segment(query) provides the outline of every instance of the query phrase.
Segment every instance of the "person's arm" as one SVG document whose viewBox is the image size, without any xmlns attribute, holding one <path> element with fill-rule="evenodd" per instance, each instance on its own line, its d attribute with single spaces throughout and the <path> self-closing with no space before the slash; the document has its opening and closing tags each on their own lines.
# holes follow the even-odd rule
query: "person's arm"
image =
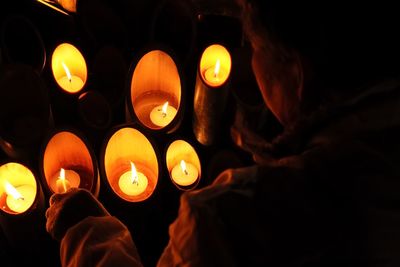
<svg viewBox="0 0 400 267">
<path fill-rule="evenodd" d="M 133 242 L 129 230 L 117 218 L 110 216 L 94 217 L 90 216 L 85 219 L 68 230 L 61 242 L 60 253 L 62 266 L 132 266 L 130 267 L 142 266 L 139 255 Z"/>
<path fill-rule="evenodd" d="M 226 197 L 226 193 L 234 191 L 238 194 L 246 194 L 245 190 L 234 190 L 231 186 L 234 179 L 248 178 L 251 181 L 254 177 L 258 168 L 254 167 L 237 170 L 229 169 L 220 174 L 211 186 L 198 190 L 184 193 L 181 198 L 180 206 L 178 215 L 174 222 L 170 225 L 169 232 L 170 239 L 159 260 L 157 266 L 162 267 L 184 266 L 188 267 L 201 266 L 238 266 L 235 262 L 229 245 L 231 237 L 227 236 L 223 222 L 219 218 L 218 209 L 214 204 Z"/>
<path fill-rule="evenodd" d="M 68 267 L 77 266 L 142 266 L 139 255 L 133 242 L 129 231 L 125 225 L 116 218 L 110 215 L 100 202 L 88 191 L 83 189 L 74 189 L 65 194 L 54 194 L 50 200 L 50 206 L 46 213 L 46 229 L 53 238 L 61 242 L 60 253 L 61 264 Z"/>
</svg>

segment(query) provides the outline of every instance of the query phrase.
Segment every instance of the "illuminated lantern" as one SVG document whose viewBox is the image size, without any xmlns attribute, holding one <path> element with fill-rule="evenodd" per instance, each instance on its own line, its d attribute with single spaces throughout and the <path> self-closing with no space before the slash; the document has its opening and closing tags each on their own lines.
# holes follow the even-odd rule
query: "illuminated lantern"
<svg viewBox="0 0 400 267">
<path fill-rule="evenodd" d="M 33 172 L 25 165 L 15 162 L 8 162 L 0 165 L 0 223 L 6 237 L 12 247 L 20 251 L 35 250 L 33 243 L 37 240 L 43 226 L 43 218 L 45 206 L 44 195 L 40 185 Z"/>
<path fill-rule="evenodd" d="M 232 64 L 230 54 L 224 46 L 217 44 L 213 44 L 206 48 L 202 54 L 198 68 L 196 83 L 195 88 L 193 118 L 193 130 L 196 138 L 202 145 L 212 145 L 217 137 L 220 130 L 222 120 L 222 116 L 226 106 L 228 91 L 228 85 L 230 74 Z"/>
<path fill-rule="evenodd" d="M 44 143 L 40 165 L 40 170 L 43 182 L 46 186 L 48 195 L 55 193 L 64 193 L 70 188 L 75 187 L 84 188 L 90 191 L 96 196 L 98 196 L 100 184 L 97 161 L 93 150 L 83 135 L 75 130 L 69 129 L 60 129 L 50 134 L 48 139 Z"/>
<path fill-rule="evenodd" d="M 84 87 L 87 81 L 87 69 L 86 62 L 83 56 L 79 50 L 73 45 L 68 43 L 62 43 L 56 47 L 52 55 L 51 62 L 51 67 L 54 78 L 59 87 L 63 90 L 68 93 L 73 94 L 80 92 Z"/>
<path fill-rule="evenodd" d="M 161 130 L 169 133 L 176 130 L 182 117 L 182 85 L 178 69 L 172 57 L 167 53 L 161 50 L 152 50 L 143 56 L 134 67 L 132 74 L 129 93 L 127 99 L 127 117 L 128 121 L 137 121 L 146 128 L 152 130 Z"/>
<path fill-rule="evenodd" d="M 107 184 L 118 197 L 129 202 L 141 202 L 146 200 L 151 197 L 155 190 L 158 182 L 159 170 L 159 165 L 156 152 L 152 144 L 146 136 L 140 131 L 130 126 L 119 126 L 113 129 L 103 145 L 101 164 L 102 172 Z"/>
<path fill-rule="evenodd" d="M 195 188 L 198 184 L 200 180 L 201 176 L 201 165 L 200 160 L 195 150 L 192 145 L 187 142 L 183 140 L 174 140 L 168 147 L 166 153 L 166 163 L 168 172 L 172 182 L 181 190 L 189 190 Z"/>
</svg>

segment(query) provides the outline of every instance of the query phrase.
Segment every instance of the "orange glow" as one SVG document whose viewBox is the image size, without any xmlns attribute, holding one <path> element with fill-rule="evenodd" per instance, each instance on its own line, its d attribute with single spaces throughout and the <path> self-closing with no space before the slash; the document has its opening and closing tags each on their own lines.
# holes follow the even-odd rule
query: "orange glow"
<svg viewBox="0 0 400 267">
<path fill-rule="evenodd" d="M 103 160 L 104 168 L 108 183 L 116 195 L 125 200 L 131 202 L 140 202 L 145 200 L 152 195 L 158 183 L 159 169 L 158 160 L 154 149 L 147 137 L 138 130 L 130 127 L 126 127 L 118 130 L 111 136 L 107 143 Z M 135 147 L 140 149 L 131 149 Z"/>
<path fill-rule="evenodd" d="M 161 129 L 167 125 L 173 120 L 178 112 L 164 112 L 172 117 L 166 124 L 164 119 L 159 123 L 155 123 L 151 120 L 150 115 L 153 110 L 155 113 L 159 106 L 162 107 L 167 102 L 168 109 L 179 110 L 181 102 L 181 92 L 182 88 L 181 81 L 178 69 L 173 59 L 166 53 L 160 50 L 152 50 L 144 55 L 137 64 L 132 75 L 130 90 L 130 100 L 128 105 L 131 105 L 133 111 L 140 123 L 149 128 L 155 130 Z M 161 109 L 164 111 L 167 109 Z"/>
<path fill-rule="evenodd" d="M 34 202 L 36 198 L 37 184 L 36 180 L 32 172 L 28 168 L 23 165 L 18 163 L 11 162 L 0 166 L 0 209 L 10 214 L 17 214 L 22 213 L 26 211 L 31 207 Z"/>
<path fill-rule="evenodd" d="M 131 169 L 131 170 L 121 175 L 118 182 L 119 187 L 123 193 L 129 196 L 134 197 L 139 196 L 144 193 L 145 193 L 148 185 L 148 180 L 146 176 L 142 173 L 137 171 L 135 165 L 131 162 L 130 161 Z"/>
<path fill-rule="evenodd" d="M 5 181 L 5 190 L 7 194 L 12 196 L 15 200 L 22 199 L 23 197 L 17 190 L 16 188 L 11 185 L 8 181 Z"/>
<path fill-rule="evenodd" d="M 72 132 L 66 131 L 60 131 L 52 136 L 46 145 L 43 157 L 42 165 L 44 176 L 47 186 L 52 192 L 63 193 L 68 189 L 72 187 L 82 187 L 97 194 L 97 185 L 95 181 L 98 177 L 94 163 L 95 159 L 93 159 L 88 147 L 80 137 Z"/>
<path fill-rule="evenodd" d="M 200 74 L 204 82 L 208 85 L 212 87 L 218 87 L 224 84 L 229 77 L 231 69 L 232 64 L 230 54 L 226 48 L 222 46 L 217 44 L 213 44 L 205 49 L 201 57 L 200 64 Z"/>
<path fill-rule="evenodd" d="M 76 93 L 82 90 L 87 80 L 87 68 L 85 60 L 82 54 L 76 47 L 71 44 L 63 43 L 56 47 L 53 53 L 52 57 L 51 66 L 54 78 L 59 86 L 65 91 L 69 93 Z"/>
<path fill-rule="evenodd" d="M 166 162 L 168 171 L 170 175 L 171 180 L 178 188 L 183 190 L 187 190 L 195 188 L 200 180 L 201 176 L 201 166 L 199 158 L 195 150 L 190 144 L 183 140 L 176 140 L 170 144 L 167 150 L 166 157 Z"/>
</svg>

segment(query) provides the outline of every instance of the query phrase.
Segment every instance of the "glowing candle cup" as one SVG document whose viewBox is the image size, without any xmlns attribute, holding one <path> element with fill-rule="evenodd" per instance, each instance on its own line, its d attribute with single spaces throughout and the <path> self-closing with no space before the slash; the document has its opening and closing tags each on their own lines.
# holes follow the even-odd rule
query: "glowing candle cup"
<svg viewBox="0 0 400 267">
<path fill-rule="evenodd" d="M 171 176 L 172 180 L 176 183 L 181 186 L 189 186 L 196 182 L 196 181 L 198 177 L 198 170 L 193 164 L 189 163 L 187 163 L 183 160 L 181 160 L 179 165 L 177 165 L 172 169 Z"/>
<path fill-rule="evenodd" d="M 18 214 L 26 212 L 34 203 L 36 199 L 37 189 L 37 184 L 33 174 L 29 169 L 22 165 L 18 163 L 11 162 L 3 165 L 0 168 L 0 208 L 7 213 L 14 214 Z"/>
<path fill-rule="evenodd" d="M 153 109 L 150 114 L 150 118 L 151 122 L 158 126 L 163 127 L 167 126 L 174 118 L 177 112 L 177 110 L 166 102 L 165 103 L 165 104 L 161 106 L 158 106 Z"/>
<path fill-rule="evenodd" d="M 189 190 L 195 188 L 199 182 L 201 177 L 201 166 L 199 158 L 196 152 L 192 146 L 187 142 L 183 140 L 176 140 L 168 146 L 166 154 L 166 162 L 169 173 L 171 180 L 179 189 L 184 190 Z"/>
<path fill-rule="evenodd" d="M 181 120 L 180 112 L 183 90 L 180 75 L 177 67 L 174 61 L 166 52 L 159 50 L 153 50 L 143 55 L 132 70 L 133 70 L 130 86 L 129 94 L 126 99 L 127 111 L 127 121 L 137 121 L 147 128 L 153 130 L 163 130 L 169 133 L 175 131 L 178 127 Z"/>
<path fill-rule="evenodd" d="M 137 196 L 143 193 L 146 189 L 148 184 L 148 180 L 146 176 L 142 173 L 136 170 L 135 165 L 131 162 L 130 161 L 131 169 L 131 170 L 126 172 L 122 175 L 121 176 L 118 183 L 120 188 L 122 192 L 130 196 Z"/>
<path fill-rule="evenodd" d="M 78 173 L 72 170 L 66 170 L 62 167 L 59 172 L 58 171 L 51 180 L 50 185 L 50 186 L 54 192 L 59 193 L 63 193 L 67 192 L 70 188 L 78 188 L 80 184 L 80 177 Z"/>
<path fill-rule="evenodd" d="M 138 130 L 126 125 L 117 127 L 110 132 L 109 137 L 106 137 L 103 146 L 101 158 L 102 177 L 106 179 L 105 184 L 121 199 L 128 202 L 141 202 L 146 200 L 151 197 L 155 190 L 158 182 L 159 168 L 157 155 L 151 142 L 145 135 Z"/>
<path fill-rule="evenodd" d="M 6 181 L 5 184 L 5 190 L 8 196 L 7 197 L 6 202 L 9 209 L 17 213 L 22 213 L 29 209 L 29 208 L 33 203 L 34 202 L 36 193 L 35 188 L 29 185 L 22 185 L 17 188 L 13 187 L 11 184 Z"/>
<path fill-rule="evenodd" d="M 85 60 L 82 54 L 76 47 L 71 44 L 63 43 L 56 47 L 53 53 L 52 58 L 51 64 L 53 75 L 57 83 L 65 92 L 73 94 L 77 93 L 81 91 L 85 85 L 87 78 L 87 68 Z"/>
<path fill-rule="evenodd" d="M 81 133 L 74 129 L 57 129 L 54 133 L 50 133 L 47 140 L 43 142 L 41 157 L 40 172 L 48 195 L 55 193 L 65 193 L 71 188 L 83 188 L 89 190 L 97 197 L 99 193 L 100 179 L 97 165 L 97 161 L 93 150 L 85 137 Z"/>
<path fill-rule="evenodd" d="M 230 54 L 226 48 L 218 44 L 213 44 L 205 49 L 202 54 L 198 68 L 194 98 L 193 131 L 197 140 L 204 145 L 210 145 L 214 144 L 219 134 L 226 105 L 228 93 L 228 83 L 232 64 Z"/>
</svg>

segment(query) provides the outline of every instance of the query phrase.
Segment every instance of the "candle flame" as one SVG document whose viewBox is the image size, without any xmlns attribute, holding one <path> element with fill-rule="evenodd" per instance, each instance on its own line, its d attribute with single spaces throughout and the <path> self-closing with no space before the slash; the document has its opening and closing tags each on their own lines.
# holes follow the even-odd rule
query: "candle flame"
<svg viewBox="0 0 400 267">
<path fill-rule="evenodd" d="M 65 180 L 65 171 L 62 167 L 60 170 L 59 180 L 60 179 L 61 180 Z"/>
<path fill-rule="evenodd" d="M 185 174 L 186 175 L 188 175 L 188 170 L 187 172 L 186 164 L 184 160 L 181 160 L 180 162 L 180 166 L 182 170 Z"/>
<path fill-rule="evenodd" d="M 70 82 L 71 82 L 71 78 L 72 78 L 71 74 L 68 68 L 64 62 L 61 62 L 62 65 L 69 81 Z"/>
<path fill-rule="evenodd" d="M 166 115 L 167 115 L 168 101 L 164 103 L 162 107 L 162 114 L 164 118 Z"/>
<path fill-rule="evenodd" d="M 214 70 L 214 77 L 216 78 L 218 75 L 220 71 L 220 61 L 221 60 L 217 59 Z"/>
<path fill-rule="evenodd" d="M 64 191 L 62 192 L 67 192 L 67 186 L 65 182 L 66 180 L 65 175 L 65 171 L 62 167 L 60 170 L 59 178 L 61 181 L 63 188 Z"/>
<path fill-rule="evenodd" d="M 20 194 L 16 188 L 7 181 L 5 181 L 5 190 L 7 194 L 12 196 L 13 198 L 17 200 L 19 199 L 23 200 L 24 199 L 22 195 Z"/>
<path fill-rule="evenodd" d="M 138 178 L 137 171 L 134 164 L 131 162 L 130 161 L 131 166 L 132 180 L 132 184 L 138 184 L 136 185 L 140 184 L 138 182 Z"/>
</svg>

